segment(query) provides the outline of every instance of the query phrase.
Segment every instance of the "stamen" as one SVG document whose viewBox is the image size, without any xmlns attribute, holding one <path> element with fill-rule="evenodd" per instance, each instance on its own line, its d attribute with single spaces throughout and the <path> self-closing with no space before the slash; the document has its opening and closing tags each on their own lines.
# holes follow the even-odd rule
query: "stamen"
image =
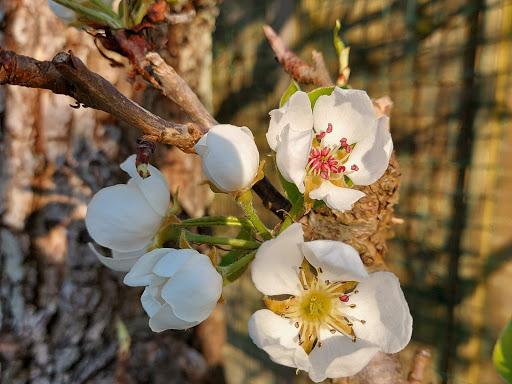
<svg viewBox="0 0 512 384">
<path fill-rule="evenodd" d="M 333 127 L 331 123 L 328 123 L 328 126 L 326 131 L 327 133 L 331 133 L 333 129 Z"/>
<path fill-rule="evenodd" d="M 354 164 L 351 166 L 351 170 L 354 171 L 358 171 L 359 169 L 357 165 Z"/>
<path fill-rule="evenodd" d="M 339 297 L 340 301 L 344 302 L 348 302 L 349 300 L 349 296 L 345 294 L 346 295 L 343 295 Z"/>
</svg>

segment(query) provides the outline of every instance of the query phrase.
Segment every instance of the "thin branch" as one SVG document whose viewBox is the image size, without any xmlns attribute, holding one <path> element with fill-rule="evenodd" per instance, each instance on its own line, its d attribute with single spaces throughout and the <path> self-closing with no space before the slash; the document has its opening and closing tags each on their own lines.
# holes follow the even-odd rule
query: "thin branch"
<svg viewBox="0 0 512 384">
<path fill-rule="evenodd" d="M 192 152 L 195 143 L 206 131 L 196 123 L 181 124 L 166 121 L 143 108 L 123 95 L 109 82 L 99 75 L 89 70 L 80 59 L 70 53 L 62 52 L 56 55 L 52 61 L 40 61 L 8 51 L 0 50 L 0 84 L 9 84 L 35 88 L 41 88 L 48 89 L 55 93 L 71 96 L 84 106 L 104 111 L 124 122 L 141 130 L 146 136 L 150 140 L 176 146 L 187 152 Z"/>
<path fill-rule="evenodd" d="M 320 86 L 330 86 L 334 84 L 327 70 L 322 54 L 318 51 L 314 51 L 313 56 L 314 66 L 307 63 L 302 60 L 294 53 L 288 49 L 283 41 L 276 33 L 272 27 L 265 25 L 263 28 L 265 35 L 271 46 L 275 54 L 277 59 L 284 69 L 292 78 L 298 82 L 308 84 L 312 84 Z"/>
<path fill-rule="evenodd" d="M 410 372 L 408 376 L 408 384 L 422 384 L 424 380 L 425 372 L 431 358 L 431 354 L 429 350 L 424 348 L 419 348 L 416 352 L 414 356 Z"/>
<path fill-rule="evenodd" d="M 208 111 L 183 78 L 179 76 L 172 66 L 168 65 L 158 53 L 154 52 L 150 52 L 145 57 L 150 64 L 152 69 L 151 74 L 158 84 L 156 87 L 167 97 L 173 101 L 178 105 L 194 120 L 205 127 L 209 127 L 218 123 Z"/>
</svg>

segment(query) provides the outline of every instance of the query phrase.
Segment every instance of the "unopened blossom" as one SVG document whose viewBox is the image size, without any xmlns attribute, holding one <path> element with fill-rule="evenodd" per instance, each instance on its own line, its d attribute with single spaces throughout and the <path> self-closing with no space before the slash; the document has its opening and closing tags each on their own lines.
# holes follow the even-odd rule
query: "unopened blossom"
<svg viewBox="0 0 512 384">
<path fill-rule="evenodd" d="M 88 232 L 96 243 L 112 250 L 112 257 L 106 257 L 95 251 L 100 261 L 109 268 L 119 271 L 128 271 L 145 252 L 148 246 L 159 229 L 162 221 L 166 214 L 170 201 L 170 195 L 167 183 L 158 169 L 149 164 L 148 168 L 150 176 L 143 179 L 136 170 L 136 156 L 132 155 L 121 164 L 121 168 L 131 177 L 127 184 L 120 184 L 104 188 L 94 195 L 88 206 L 85 221 Z"/>
<path fill-rule="evenodd" d="M 285 179 L 296 184 L 300 192 L 307 194 L 310 199 L 323 200 L 330 208 L 341 211 L 350 210 L 355 202 L 366 194 L 350 187 L 354 185 L 364 186 L 372 184 L 383 175 L 388 166 L 393 147 L 389 127 L 389 118 L 385 116 L 377 117 L 372 103 L 366 92 L 359 90 L 335 88 L 331 95 L 323 95 L 318 98 L 313 110 L 307 93 L 300 91 L 294 93 L 283 107 L 270 112 L 271 118 L 267 138 L 269 145 L 276 153 L 277 166 Z"/>
<path fill-rule="evenodd" d="M 145 254 L 136 262 L 124 279 L 124 283 L 129 286 L 146 286 L 141 298 L 142 306 L 150 318 L 149 325 L 154 332 L 159 332 L 169 329 L 186 329 L 194 326 L 205 320 L 211 313 L 219 299 L 222 291 L 222 278 L 213 266 L 209 258 L 192 249 L 178 249 L 160 248 Z"/>
<path fill-rule="evenodd" d="M 259 163 L 259 153 L 251 131 L 246 127 L 242 127 L 226 124 L 213 126 L 198 142 L 195 147 L 196 152 L 201 156 L 203 170 L 209 181 L 215 185 L 215 187 L 224 192 L 237 192 L 251 187 L 253 181 L 258 171 Z"/>
<path fill-rule="evenodd" d="M 397 277 L 389 272 L 367 273 L 356 250 L 342 242 L 322 240 L 304 242 L 301 224 L 293 224 L 276 238 L 261 244 L 252 266 L 252 279 L 258 290 L 266 295 L 264 301 L 268 309 L 259 310 L 249 320 L 249 334 L 256 345 L 266 351 L 274 362 L 308 372 L 311 379 L 316 382 L 331 378 L 352 376 L 364 368 L 377 352 L 396 353 L 405 347 L 410 340 L 412 331 L 412 318 Z"/>
<path fill-rule="evenodd" d="M 77 17 L 76 13 L 72 10 L 52 0 L 48 0 L 48 4 L 50 8 L 55 15 L 61 19 L 66 23 L 69 24 L 73 22 L 77 19 Z"/>
</svg>

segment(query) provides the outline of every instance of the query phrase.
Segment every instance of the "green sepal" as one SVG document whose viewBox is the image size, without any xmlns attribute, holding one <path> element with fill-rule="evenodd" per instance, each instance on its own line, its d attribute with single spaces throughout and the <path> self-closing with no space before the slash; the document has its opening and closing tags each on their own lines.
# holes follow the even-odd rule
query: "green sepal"
<svg viewBox="0 0 512 384">
<path fill-rule="evenodd" d="M 494 348 L 493 355 L 493 362 L 495 367 L 497 371 L 500 375 L 507 383 L 512 384 L 512 319 L 502 331 L 498 339 Z"/>
<path fill-rule="evenodd" d="M 251 262 L 254 258 L 256 253 L 255 251 L 250 251 L 232 250 L 225 255 L 222 259 L 220 263 L 216 267 L 217 270 L 222 277 L 225 285 L 226 284 L 233 282 L 241 276 L 245 271 Z"/>
<path fill-rule="evenodd" d="M 334 90 L 335 86 L 331 86 L 327 87 L 321 87 L 307 93 L 311 103 L 311 107 L 314 108 L 316 102 L 320 96 L 325 95 L 331 95 Z"/>
<path fill-rule="evenodd" d="M 285 91 L 282 96 L 280 100 L 279 106 L 280 108 L 284 106 L 284 105 L 290 98 L 295 92 L 300 91 L 300 87 L 298 83 L 294 80 L 292 80 L 290 84 Z"/>
</svg>

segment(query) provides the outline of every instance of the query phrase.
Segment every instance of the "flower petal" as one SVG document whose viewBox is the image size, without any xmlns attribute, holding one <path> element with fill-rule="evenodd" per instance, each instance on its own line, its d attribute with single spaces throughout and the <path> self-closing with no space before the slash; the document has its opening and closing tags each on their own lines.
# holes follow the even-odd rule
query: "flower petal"
<svg viewBox="0 0 512 384">
<path fill-rule="evenodd" d="M 158 299 L 158 295 L 159 287 L 154 285 L 150 285 L 145 288 L 141 297 L 141 303 L 145 311 L 149 317 L 154 316 L 161 308 L 164 304 L 166 303 Z"/>
<path fill-rule="evenodd" d="M 153 282 L 158 278 L 153 272 L 153 268 L 160 259 L 162 257 L 168 253 L 171 250 L 166 248 L 162 248 L 160 249 L 156 249 L 149 252 L 140 257 L 134 265 L 129 272 L 124 278 L 124 284 L 131 286 L 145 286 L 149 285 Z"/>
<path fill-rule="evenodd" d="M 168 184 L 159 170 L 152 165 L 148 165 L 150 176 L 146 178 L 142 178 L 138 173 L 136 167 L 136 155 L 131 155 L 122 163 L 120 167 L 131 176 L 130 182 L 134 182 L 144 195 L 149 203 L 156 213 L 163 217 L 166 213 L 170 203 L 170 194 Z"/>
<path fill-rule="evenodd" d="M 350 179 L 357 185 L 369 185 L 374 183 L 384 174 L 389 164 L 389 160 L 392 152 L 393 146 L 391 135 L 389 131 L 389 118 L 383 115 L 378 121 L 378 125 L 371 134 L 361 141 L 357 143 L 346 164 L 349 169 L 353 164 L 357 165 L 359 169 L 349 175 Z"/>
<path fill-rule="evenodd" d="M 172 307 L 176 316 L 183 320 L 191 322 L 196 321 L 200 322 L 204 320 L 209 316 L 216 305 L 222 293 L 222 278 L 212 265 L 210 260 L 207 256 L 197 253 L 185 264 L 180 268 L 179 273 L 174 274 L 163 287 L 161 293 L 162 298 Z"/>
<path fill-rule="evenodd" d="M 168 278 L 172 276 L 195 256 L 201 254 L 197 251 L 192 249 L 168 249 L 168 253 L 165 254 L 157 261 L 152 270 L 157 276 Z"/>
<path fill-rule="evenodd" d="M 88 232 L 96 243 L 109 248 L 124 252 L 142 249 L 156 233 L 162 219 L 152 208 L 140 190 L 134 186 L 121 184 L 105 188 L 96 193 L 88 205 L 85 221 Z"/>
<path fill-rule="evenodd" d="M 170 305 L 162 305 L 158 312 L 150 318 L 149 323 L 150 328 L 154 332 L 160 332 L 164 331 L 168 329 L 183 330 L 191 328 L 195 326 L 200 323 L 199 321 L 189 322 L 181 319 L 177 317 Z"/>
<path fill-rule="evenodd" d="M 282 132 L 285 127 L 289 126 L 291 130 L 297 132 L 312 131 L 313 127 L 313 116 L 311 108 L 311 103 L 307 94 L 302 91 L 296 91 L 282 108 L 274 110 L 270 112 L 271 119 L 270 120 L 269 129 L 266 135 L 270 148 L 275 151 L 281 140 Z"/>
<path fill-rule="evenodd" d="M 352 209 L 354 203 L 358 201 L 361 198 L 365 196 L 365 193 L 355 189 L 338 187 L 328 181 L 324 181 L 319 188 L 312 190 L 309 194 L 309 198 L 317 200 L 323 200 L 329 208 L 343 212 Z"/>
<path fill-rule="evenodd" d="M 304 181 L 309 154 L 311 147 L 313 131 L 312 130 L 300 132 L 295 132 L 288 126 L 283 129 L 280 143 L 277 147 L 276 152 L 276 160 L 277 166 L 282 175 L 286 180 L 295 183 L 301 193 L 304 193 L 305 189 Z"/>
<path fill-rule="evenodd" d="M 409 343 L 412 332 L 412 318 L 398 279 L 395 275 L 389 272 L 377 272 L 369 275 L 369 277 L 361 281 L 357 287 L 358 293 L 350 296 L 350 301 L 357 306 L 346 313 L 367 323 L 354 322 L 354 331 L 358 339 L 365 340 L 379 346 L 384 353 L 395 353 L 400 351 Z"/>
<path fill-rule="evenodd" d="M 339 241 L 323 240 L 315 240 L 317 241 L 306 242 L 302 244 L 302 250 L 309 263 L 316 267 L 322 268 L 322 279 L 332 281 L 359 280 L 368 276 L 368 275 L 357 251 L 349 245 Z"/>
<path fill-rule="evenodd" d="M 316 132 L 326 131 L 328 124 L 332 124 L 333 129 L 331 133 L 325 135 L 323 142 L 324 145 L 339 145 L 340 139 L 346 138 L 349 144 L 357 143 L 365 138 L 377 124 L 376 116 L 372 102 L 365 91 L 352 89 L 343 89 L 336 87 L 331 95 L 324 95 L 319 97 L 315 104 L 313 113 L 314 117 L 314 128 Z"/>
<path fill-rule="evenodd" d="M 309 374 L 310 378 L 316 382 L 320 382 L 328 378 L 336 378 L 352 376 L 362 370 L 379 350 L 376 346 L 363 340 L 359 340 L 354 343 L 349 337 L 338 335 L 323 340 L 321 348 L 315 347 L 309 356 L 311 367 Z"/>
<path fill-rule="evenodd" d="M 300 369 L 305 371 L 309 371 L 309 360 L 304 350 L 298 344 L 298 331 L 289 320 L 279 316 L 267 309 L 262 309 L 254 313 L 250 319 L 248 325 L 248 332 L 250 337 L 255 344 L 269 354 L 270 359 L 279 364 Z"/>
<path fill-rule="evenodd" d="M 100 262 L 110 269 L 116 271 L 125 272 L 129 271 L 140 257 L 145 253 L 144 249 L 128 252 L 124 252 L 112 251 L 112 257 L 107 257 L 98 252 L 92 243 L 88 243 L 89 247 L 98 258 Z"/>
<path fill-rule="evenodd" d="M 252 279 L 257 289 L 264 294 L 269 295 L 276 295 L 285 294 L 298 295 L 301 291 L 301 287 L 298 275 L 298 269 L 302 262 L 303 256 L 299 245 L 303 243 L 303 230 L 300 224 L 294 223 L 274 239 L 264 242 L 260 247 L 257 252 L 251 268 Z"/>
<path fill-rule="evenodd" d="M 259 164 L 259 153 L 252 135 L 248 135 L 248 127 L 239 127 L 227 124 L 213 126 L 195 146 L 196 152 L 201 156 L 204 173 L 207 175 L 209 180 L 219 189 L 226 192 L 232 192 L 241 190 L 248 187 L 252 182 L 257 172 Z"/>
</svg>

